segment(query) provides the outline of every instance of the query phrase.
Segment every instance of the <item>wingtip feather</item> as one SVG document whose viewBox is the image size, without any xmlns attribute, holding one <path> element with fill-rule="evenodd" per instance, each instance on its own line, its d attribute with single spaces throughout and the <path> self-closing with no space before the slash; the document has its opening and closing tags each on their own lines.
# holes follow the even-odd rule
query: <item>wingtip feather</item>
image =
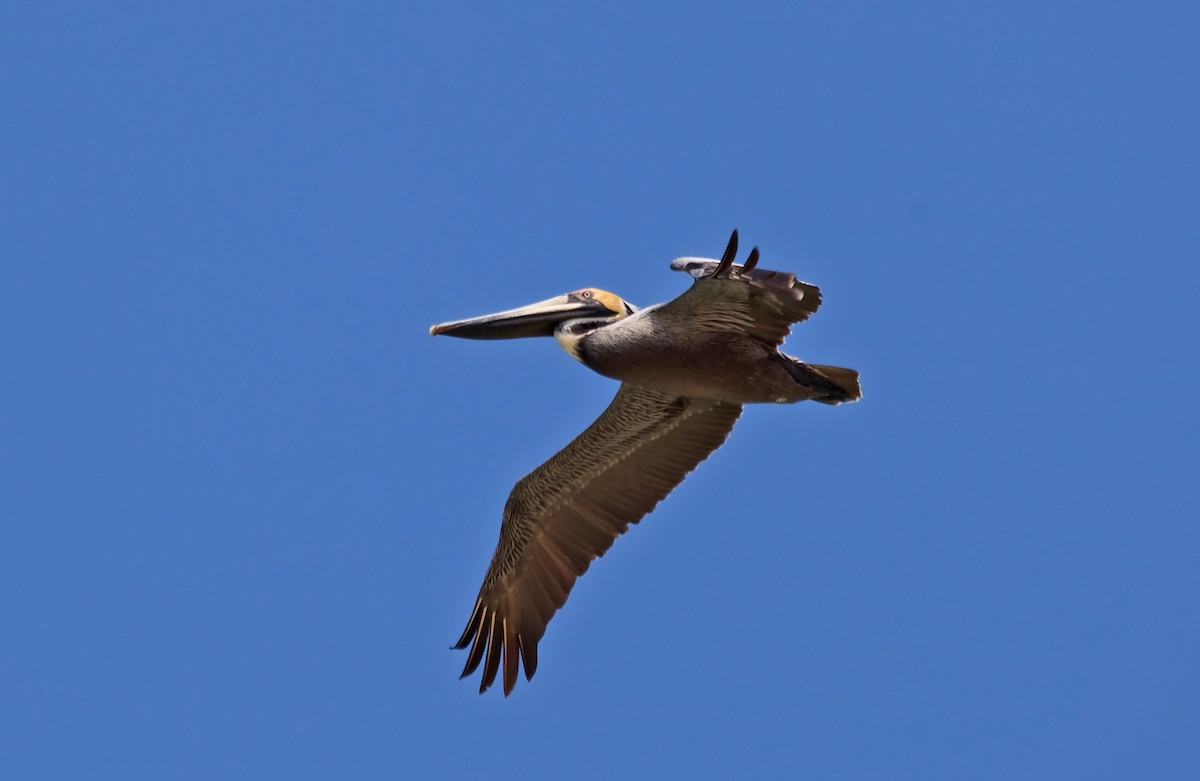
<svg viewBox="0 0 1200 781">
<path fill-rule="evenodd" d="M 463 632 L 458 641 L 450 648 L 453 650 L 459 650 L 465 648 L 468 644 L 473 636 L 477 634 L 478 617 L 483 608 L 482 599 L 478 599 L 474 607 Z"/>
<path fill-rule="evenodd" d="M 518 644 L 517 636 L 514 630 L 510 628 L 507 616 L 502 622 L 503 644 L 503 688 L 505 697 L 509 696 L 515 686 L 517 680 L 520 654 Z"/>
<path fill-rule="evenodd" d="M 501 663 L 502 639 L 497 635 L 496 614 L 492 611 L 486 624 L 487 648 L 483 669 L 480 690 L 482 695 L 495 681 Z"/>
<path fill-rule="evenodd" d="M 527 681 L 531 680 L 537 668 L 537 640 L 527 641 L 525 638 L 518 636 L 518 641 L 522 659 L 524 674 Z"/>
</svg>

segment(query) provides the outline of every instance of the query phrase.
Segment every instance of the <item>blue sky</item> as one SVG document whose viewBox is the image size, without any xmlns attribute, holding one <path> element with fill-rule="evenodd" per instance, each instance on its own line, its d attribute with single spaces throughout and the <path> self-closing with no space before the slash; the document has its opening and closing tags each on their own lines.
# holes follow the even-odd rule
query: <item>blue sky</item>
<svg viewBox="0 0 1200 781">
<path fill-rule="evenodd" d="M 690 775 L 859 779 L 1197 778 L 1200 687 L 1197 290 L 1200 285 L 1197 11 L 1193 4 L 745 4 L 653 3 L 614 8 L 209 3 L 192 9 L 132 4 L 12 4 L 1 11 L 0 353 L 7 369 L 0 387 L 0 770 L 6 778 L 654 778 Z M 718 255 L 734 226 L 763 262 L 822 286 L 824 307 L 787 342 L 793 355 L 862 371 L 861 404 L 750 407 L 727 444 L 583 577 L 541 644 L 539 675 L 507 699 L 457 680 L 464 654 L 448 650 L 472 607 L 510 486 L 593 420 L 616 390 L 546 340 L 488 343 L 429 338 L 427 326 L 598 285 L 643 306 L 677 296 L 690 281 L 667 266 L 678 255 Z"/>
</svg>

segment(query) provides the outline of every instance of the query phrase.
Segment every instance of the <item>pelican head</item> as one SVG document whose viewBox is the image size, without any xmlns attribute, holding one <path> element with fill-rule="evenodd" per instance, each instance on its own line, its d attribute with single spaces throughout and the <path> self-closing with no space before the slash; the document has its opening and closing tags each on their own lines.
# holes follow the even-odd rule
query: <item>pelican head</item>
<svg viewBox="0 0 1200 781">
<path fill-rule="evenodd" d="M 637 310 L 615 294 L 595 288 L 587 288 L 514 309 L 473 318 L 434 325 L 430 329 L 430 335 L 445 335 L 475 339 L 505 339 L 542 336 L 569 336 L 577 338 L 586 332 L 628 316 Z"/>
</svg>

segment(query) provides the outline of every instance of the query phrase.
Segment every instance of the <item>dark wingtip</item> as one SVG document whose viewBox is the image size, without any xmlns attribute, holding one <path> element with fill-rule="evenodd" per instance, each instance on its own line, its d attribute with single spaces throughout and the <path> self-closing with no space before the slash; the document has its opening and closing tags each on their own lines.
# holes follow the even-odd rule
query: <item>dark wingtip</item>
<svg viewBox="0 0 1200 781">
<path fill-rule="evenodd" d="M 507 620 L 504 620 L 502 627 L 503 642 L 502 651 L 502 679 L 504 696 L 507 697 L 515 687 L 518 675 L 520 651 L 518 635 L 509 628 Z"/>
<path fill-rule="evenodd" d="M 459 650 L 467 647 L 468 644 L 477 633 L 480 614 L 483 609 L 482 599 L 478 599 L 469 618 L 464 630 L 456 644 L 451 646 L 451 650 Z"/>
<path fill-rule="evenodd" d="M 488 635 L 487 650 L 484 658 L 480 693 L 485 692 L 495 681 L 500 668 L 501 658 L 503 650 L 503 641 L 501 635 L 497 633 L 496 615 L 493 611 L 483 630 Z"/>
<path fill-rule="evenodd" d="M 750 253 L 742 268 L 743 271 L 749 271 L 755 268 L 759 259 L 759 251 L 757 247 L 753 247 Z"/>
<path fill-rule="evenodd" d="M 462 636 L 453 649 L 463 649 L 470 641 L 470 649 L 460 680 L 472 674 L 479 665 L 482 660 L 487 644 L 482 625 L 484 621 L 482 600 L 478 600 Z"/>
<path fill-rule="evenodd" d="M 721 258 L 719 263 L 711 276 L 717 278 L 727 273 L 731 267 L 737 251 L 738 243 L 738 231 L 734 229 L 729 240 L 727 247 Z"/>
<path fill-rule="evenodd" d="M 475 637 L 470 650 L 461 675 L 460 680 L 472 674 L 478 667 L 483 658 L 487 643 L 482 628 Z"/>
<path fill-rule="evenodd" d="M 523 641 L 519 634 L 509 631 L 507 623 L 503 618 L 499 620 L 496 611 L 487 609 L 481 597 L 477 602 L 464 632 L 452 649 L 470 648 L 460 679 L 464 679 L 480 669 L 481 675 L 479 694 L 485 693 L 500 679 L 505 698 L 514 690 L 522 665 L 527 680 L 531 679 L 537 665 L 536 642 Z"/>
<path fill-rule="evenodd" d="M 530 681 L 536 671 L 537 665 L 537 641 L 528 642 L 523 638 L 519 638 L 519 642 L 522 658 L 524 673 L 526 680 Z"/>
</svg>

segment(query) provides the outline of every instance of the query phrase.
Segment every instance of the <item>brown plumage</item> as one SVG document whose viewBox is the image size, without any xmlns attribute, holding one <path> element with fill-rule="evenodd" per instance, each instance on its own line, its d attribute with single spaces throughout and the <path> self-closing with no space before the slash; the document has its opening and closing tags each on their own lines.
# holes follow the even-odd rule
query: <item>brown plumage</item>
<svg viewBox="0 0 1200 781">
<path fill-rule="evenodd" d="M 481 339 L 553 334 L 566 350 L 594 370 L 623 382 L 614 400 L 596 421 L 566 447 L 516 484 L 504 508 L 499 541 L 469 620 L 454 648 L 469 649 L 462 677 L 482 667 L 480 693 L 501 677 L 506 697 L 513 689 L 522 666 L 527 680 L 537 671 L 537 645 L 554 613 L 563 606 L 576 579 L 630 527 L 653 509 L 687 474 L 724 442 L 747 402 L 813 400 L 834 404 L 859 399 L 858 373 L 849 369 L 806 364 L 777 350 L 792 324 L 808 318 L 820 305 L 820 291 L 788 273 L 756 269 L 757 247 L 743 266 L 733 265 L 737 242 L 736 230 L 722 259 L 680 258 L 671 265 L 697 278 L 690 289 L 672 302 L 638 311 L 611 293 L 589 288 L 523 308 L 432 327 L 431 332 Z"/>
<path fill-rule="evenodd" d="M 683 478 L 724 441 L 741 413 L 741 405 L 675 397 L 624 384 L 611 404 L 593 424 L 555 456 L 517 483 L 504 509 L 499 541 L 471 617 L 455 648 L 471 647 L 462 676 L 470 675 L 483 661 L 482 693 L 494 682 L 503 652 L 504 692 L 510 693 L 517 680 L 518 656 L 523 660 L 526 679 L 531 678 L 537 666 L 536 647 L 551 617 L 565 602 L 575 580 L 587 570 L 592 560 L 604 554 L 618 536 L 652 510 Z"/>
</svg>

